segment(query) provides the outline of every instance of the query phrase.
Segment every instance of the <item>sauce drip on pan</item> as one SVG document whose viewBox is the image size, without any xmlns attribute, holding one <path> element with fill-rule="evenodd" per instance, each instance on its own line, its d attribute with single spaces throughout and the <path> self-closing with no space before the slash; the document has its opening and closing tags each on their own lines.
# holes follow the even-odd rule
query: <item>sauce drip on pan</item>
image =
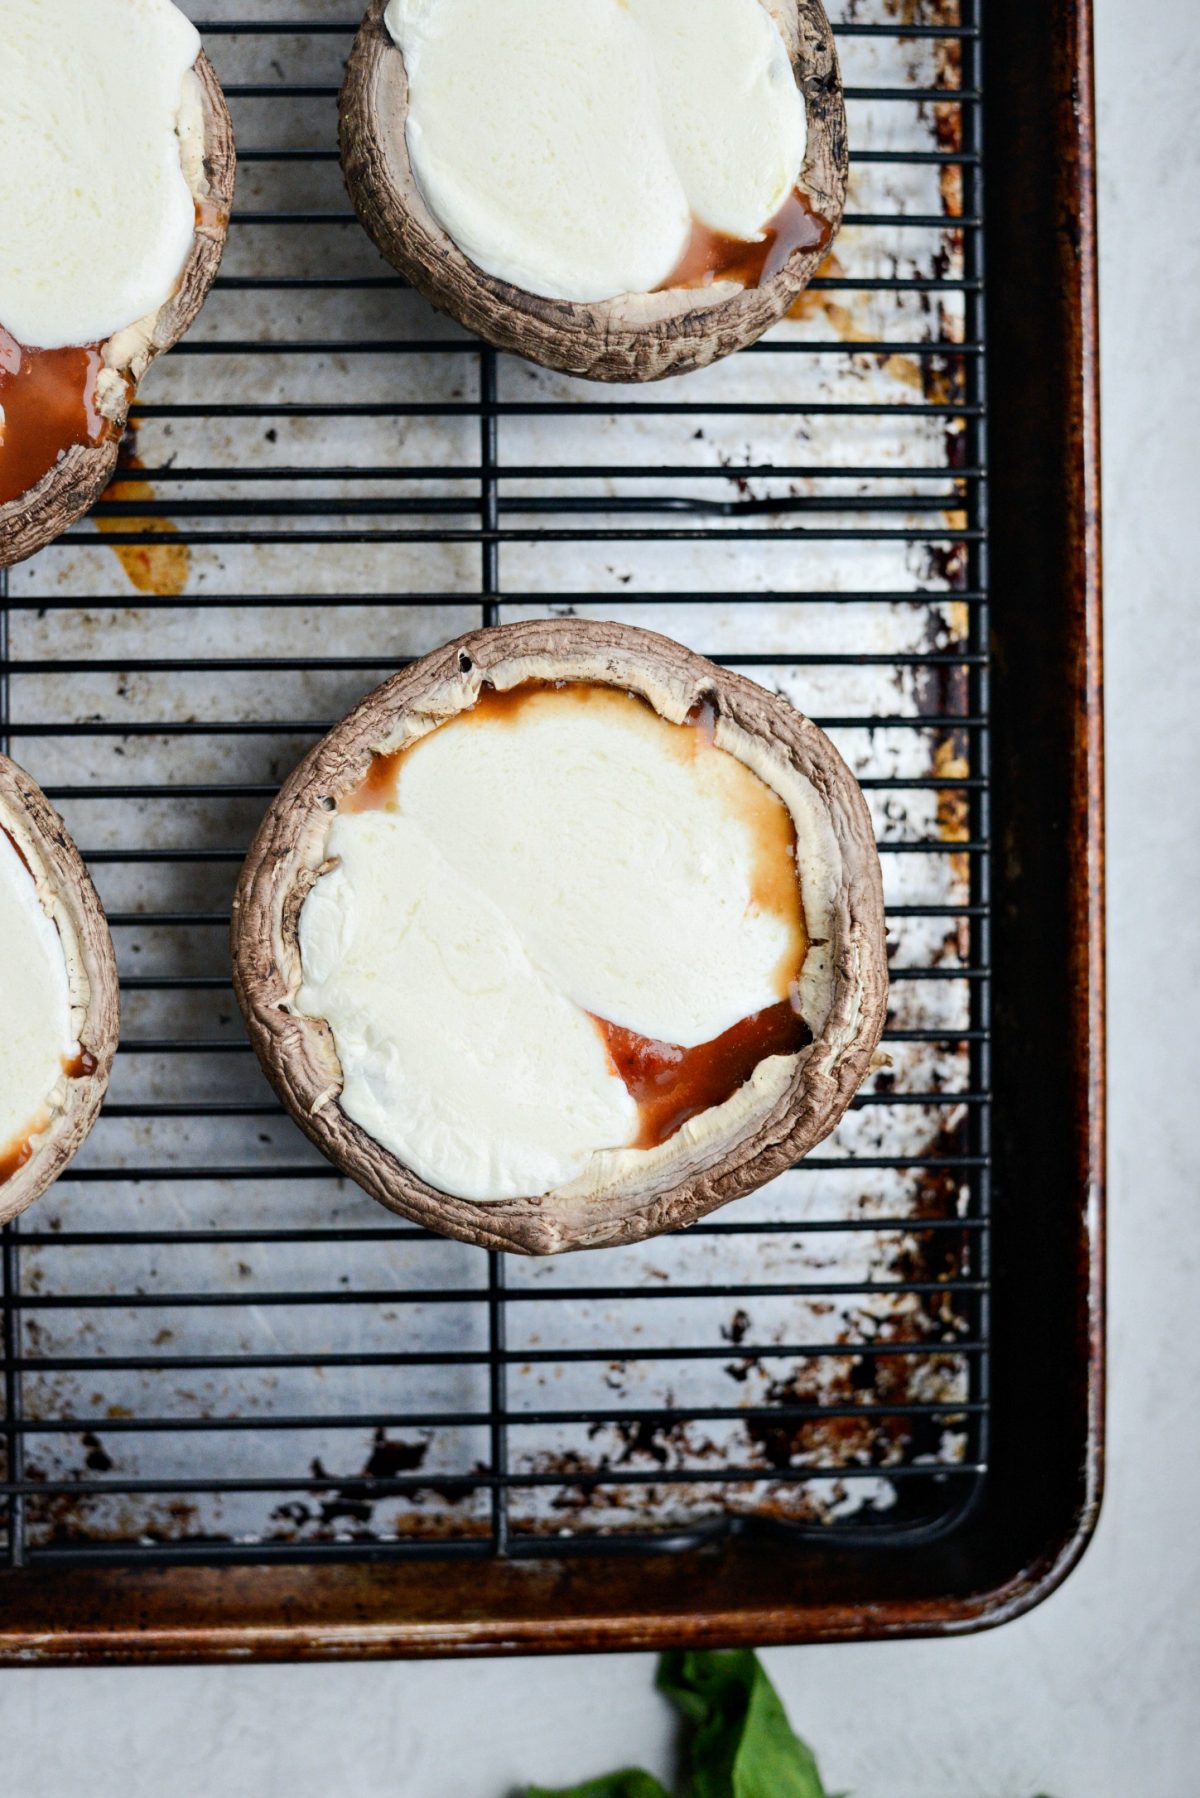
<svg viewBox="0 0 1200 1798">
<path fill-rule="evenodd" d="M 0 325 L 0 472 L 0 505 L 23 497 L 49 473 L 67 450 L 76 445 L 94 446 L 113 436 L 115 427 L 98 410 L 97 381 L 104 365 L 100 346 L 75 346 L 53 350 L 25 349 Z"/>
<path fill-rule="evenodd" d="M 806 194 L 797 187 L 766 226 L 761 240 L 751 241 L 731 238 L 694 219 L 691 238 L 676 268 L 657 291 L 704 288 L 720 281 L 733 281 L 746 289 L 765 285 L 779 273 L 796 250 L 823 251 L 832 239 L 832 226 L 828 220 L 814 210 Z"/>
<path fill-rule="evenodd" d="M 812 1033 L 789 999 L 745 1018 L 713 1041 L 688 1049 L 655 1041 L 601 1019 L 595 1020 L 604 1038 L 612 1065 L 639 1106 L 641 1127 L 633 1148 L 650 1149 L 667 1141 L 687 1120 L 727 1101 L 747 1081 L 761 1062 L 775 1055 L 794 1055 L 812 1042 Z"/>
</svg>

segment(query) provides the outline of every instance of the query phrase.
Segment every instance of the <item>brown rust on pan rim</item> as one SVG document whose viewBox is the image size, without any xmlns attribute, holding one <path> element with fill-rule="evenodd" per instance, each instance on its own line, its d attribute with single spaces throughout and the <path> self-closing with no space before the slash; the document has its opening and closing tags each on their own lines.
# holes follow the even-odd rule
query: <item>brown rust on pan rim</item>
<svg viewBox="0 0 1200 1798">
<path fill-rule="evenodd" d="M 780 271 L 758 287 L 681 288 L 589 304 L 543 299 L 487 274 L 468 259 L 430 213 L 415 181 L 405 142 L 408 87 L 404 58 L 383 23 L 387 0 L 371 0 L 349 62 L 340 102 L 341 157 L 347 189 L 365 228 L 382 254 L 435 306 L 496 347 L 568 373 L 602 381 L 648 381 L 688 372 L 750 345 L 787 314 L 821 262 L 843 217 L 849 161 L 845 110 L 835 42 L 821 0 L 770 0 L 769 8 L 784 32 L 808 115 L 808 148 L 799 186 L 809 206 L 829 227 L 819 243 L 793 251 Z"/>
<path fill-rule="evenodd" d="M 885 1020 L 887 979 L 881 872 L 869 813 L 857 784 L 825 734 L 781 699 L 742 677 L 722 670 L 666 638 L 627 626 L 571 618 L 526 622 L 473 633 L 425 658 L 372 693 L 300 764 L 267 814 L 243 869 L 233 907 L 232 934 L 235 986 L 256 1052 L 275 1089 L 302 1129 L 338 1167 L 389 1208 L 436 1231 L 483 1246 L 539 1255 L 632 1242 L 689 1224 L 783 1172 L 829 1134 L 848 1106 L 868 1069 Z M 761 756 L 782 780 L 811 791 L 841 859 L 830 914 L 828 1012 L 811 1045 L 797 1054 L 788 1079 L 715 1134 L 680 1145 L 647 1173 L 611 1184 L 601 1195 L 571 1191 L 487 1204 L 450 1197 L 429 1186 L 347 1117 L 337 1103 L 342 1076 L 328 1025 L 297 1014 L 290 1004 L 300 984 L 298 914 L 324 863 L 332 810 L 361 783 L 375 758 L 473 706 L 486 682 L 503 690 L 546 677 L 611 685 L 640 695 L 677 723 L 699 702 L 716 703 L 725 748 Z"/>
<path fill-rule="evenodd" d="M 93 507 L 113 478 L 125 422 L 139 382 L 154 359 L 174 347 L 191 327 L 215 279 L 226 241 L 236 173 L 233 127 L 221 86 L 207 57 L 202 51 L 193 68 L 199 86 L 203 141 L 203 176 L 208 192 L 197 196 L 197 220 L 191 252 L 175 291 L 151 318 L 137 323 L 108 342 L 115 345 L 128 338 L 129 348 L 111 364 L 125 382 L 125 398 L 105 410 L 112 430 L 98 442 L 71 445 L 35 487 L 0 507 L 0 569 L 18 563 L 52 542 Z"/>
<path fill-rule="evenodd" d="M 15 764 L 0 754 L 0 825 L 22 858 L 50 906 L 66 957 L 72 1012 L 72 1026 L 82 1051 L 72 1067 L 64 1070 L 63 1098 L 43 1132 L 31 1139 L 31 1156 L 0 1187 L 0 1224 L 8 1223 L 31 1204 L 59 1177 L 89 1133 L 100 1111 L 117 1045 L 119 1017 L 118 981 L 114 952 L 104 912 L 86 868 L 63 823 L 36 784 Z"/>
</svg>

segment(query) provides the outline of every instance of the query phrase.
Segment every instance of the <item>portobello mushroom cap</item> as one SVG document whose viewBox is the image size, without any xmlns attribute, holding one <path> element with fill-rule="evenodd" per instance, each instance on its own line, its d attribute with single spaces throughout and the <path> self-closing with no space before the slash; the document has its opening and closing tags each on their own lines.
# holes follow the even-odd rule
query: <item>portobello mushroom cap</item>
<svg viewBox="0 0 1200 1798">
<path fill-rule="evenodd" d="M 618 624 L 569 618 L 517 623 L 472 633 L 412 665 L 365 698 L 302 762 L 268 811 L 244 865 L 232 909 L 234 984 L 256 1053 L 271 1084 L 304 1132 L 336 1166 L 387 1207 L 432 1230 L 487 1247 L 539 1255 L 632 1242 L 685 1226 L 783 1172 L 834 1129 L 868 1071 L 884 1022 L 888 983 L 881 872 L 870 815 L 859 787 L 828 738 L 783 699 L 656 634 Z M 640 695 L 670 722 L 683 723 L 699 702 L 716 708 L 716 743 L 756 769 L 784 800 L 797 823 L 802 879 L 806 824 L 818 817 L 830 860 L 823 1014 L 809 1019 L 815 1040 L 797 1056 L 764 1063 L 739 1093 L 654 1150 L 631 1158 L 617 1175 L 526 1198 L 481 1202 L 448 1196 L 427 1183 L 350 1119 L 339 1106 L 342 1074 L 330 1026 L 293 1008 L 303 978 L 297 928 L 305 899 L 330 864 L 326 844 L 339 801 L 360 786 L 376 755 L 394 753 L 475 704 L 485 684 L 501 690 L 544 680 L 606 684 Z"/>
<path fill-rule="evenodd" d="M 429 301 L 495 347 L 574 375 L 612 382 L 649 381 L 688 372 L 750 345 L 786 314 L 825 257 L 844 210 L 848 164 L 847 125 L 835 42 L 821 0 L 763 0 L 784 36 L 806 107 L 809 142 L 799 184 L 830 230 L 824 244 L 794 251 L 781 270 L 758 287 L 742 288 L 728 281 L 585 303 L 542 298 L 485 273 L 464 254 L 428 209 L 412 170 L 404 134 L 410 96 L 405 61 L 383 21 L 388 0 L 371 0 L 349 62 L 340 100 L 340 155 L 349 196 L 377 248 Z"/>
<path fill-rule="evenodd" d="M 71 445 L 35 487 L 0 506 L 0 568 L 16 564 L 48 545 L 91 509 L 108 486 L 117 467 L 121 436 L 138 384 L 155 358 L 174 347 L 190 328 L 213 284 L 227 239 L 236 172 L 236 157 L 232 123 L 220 83 L 204 51 L 193 66 L 199 89 L 203 155 L 194 170 L 185 166 L 198 207 L 192 248 L 175 290 L 157 311 L 109 338 L 103 347 L 105 367 L 124 379 L 114 383 L 101 409 L 113 428 L 101 443 Z"/>
<path fill-rule="evenodd" d="M 66 962 L 72 1032 L 89 1059 L 87 1072 L 65 1076 L 52 1101 L 50 1126 L 31 1140 L 31 1157 L 0 1185 L 0 1225 L 6 1224 L 33 1203 L 62 1173 L 89 1133 L 101 1109 L 118 1040 L 119 994 L 115 955 L 105 915 L 90 876 L 64 824 L 33 780 L 11 761 L 0 754 L 0 822 L 27 865 L 57 929 Z"/>
</svg>

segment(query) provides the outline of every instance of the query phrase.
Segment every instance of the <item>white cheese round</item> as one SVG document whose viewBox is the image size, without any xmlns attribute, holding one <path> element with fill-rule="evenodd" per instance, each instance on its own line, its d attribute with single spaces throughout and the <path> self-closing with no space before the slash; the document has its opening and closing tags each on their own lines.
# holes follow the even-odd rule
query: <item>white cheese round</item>
<svg viewBox="0 0 1200 1798">
<path fill-rule="evenodd" d="M 195 28 L 170 0 L 0 0 L 0 325 L 25 347 L 49 349 L 100 342 L 158 310 L 174 290 L 190 252 L 195 226 L 195 200 L 183 173 L 179 127 L 184 82 L 202 47 Z"/>
<path fill-rule="evenodd" d="M 47 1101 L 64 1076 L 63 1062 L 78 1050 L 71 1038 L 71 1005 L 66 960 L 57 929 L 40 902 L 34 880 L 6 833 L 0 832 L 0 1157 L 47 1125 Z"/>
<path fill-rule="evenodd" d="M 410 89 L 406 142 L 415 177 L 434 216 L 478 267 L 531 293 L 582 303 L 655 290 L 669 280 L 689 242 L 694 221 L 739 240 L 758 240 L 799 179 L 808 139 L 805 109 L 779 28 L 761 0 L 390 0 L 385 23 L 404 54 Z"/>
</svg>

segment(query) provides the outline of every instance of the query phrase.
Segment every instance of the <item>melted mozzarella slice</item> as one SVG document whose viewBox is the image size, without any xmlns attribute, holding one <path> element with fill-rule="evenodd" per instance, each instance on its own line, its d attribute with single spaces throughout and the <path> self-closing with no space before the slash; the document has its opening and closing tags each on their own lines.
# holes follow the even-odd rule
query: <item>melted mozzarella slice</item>
<svg viewBox="0 0 1200 1798">
<path fill-rule="evenodd" d="M 540 1193 L 581 1173 L 593 1153 L 629 1142 L 637 1125 L 637 1107 L 610 1066 L 596 1026 L 535 967 L 509 921 L 481 888 L 458 875 L 417 823 L 385 811 L 337 819 L 328 846 L 341 865 L 314 887 L 301 914 L 300 941 L 305 983 L 296 1001 L 300 1010 L 329 1020 L 343 1072 L 342 1110 L 429 1182 L 465 1198 L 496 1199 Z"/>
<path fill-rule="evenodd" d="M 786 808 L 738 758 L 709 746 L 699 731 L 673 725 L 627 693 L 582 685 L 532 694 L 509 721 L 482 708 L 425 737 L 400 760 L 396 802 L 464 876 L 480 883 L 512 922 L 531 955 L 582 1009 L 653 1039 L 689 1048 L 712 1040 L 745 1017 L 784 998 L 802 953 L 798 887 Z"/>
<path fill-rule="evenodd" d="M 201 49 L 198 33 L 171 0 L 0 0 L 0 324 L 26 348 L 98 343 L 154 312 L 171 296 L 191 249 L 196 204 L 182 169 L 178 129 L 184 82 Z"/>
<path fill-rule="evenodd" d="M 628 0 L 630 10 L 652 48 L 666 139 L 694 217 L 715 231 L 736 239 L 754 240 L 793 192 L 808 143 L 806 117 L 787 50 L 775 22 L 759 0 L 665 0 Z"/>
</svg>

